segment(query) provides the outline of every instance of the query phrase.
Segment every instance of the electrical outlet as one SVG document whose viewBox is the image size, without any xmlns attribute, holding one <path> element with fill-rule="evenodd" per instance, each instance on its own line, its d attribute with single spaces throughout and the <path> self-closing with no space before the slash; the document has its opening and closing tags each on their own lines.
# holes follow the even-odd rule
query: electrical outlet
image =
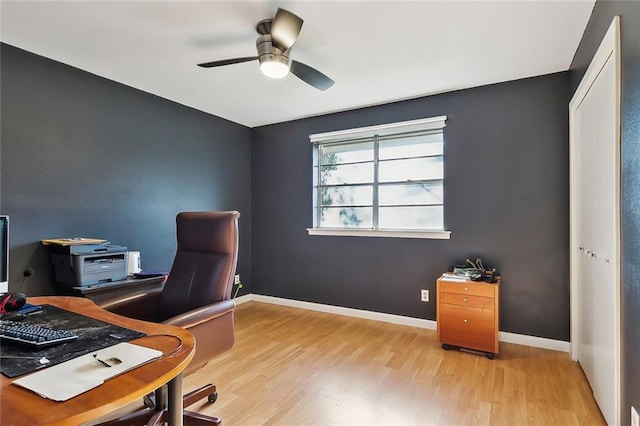
<svg viewBox="0 0 640 426">
<path fill-rule="evenodd" d="M 429 300 L 429 290 L 422 289 L 421 292 L 421 301 L 426 302 L 430 301 Z"/>
<path fill-rule="evenodd" d="M 238 274 L 236 274 L 234 278 L 234 284 L 237 285 L 241 283 L 240 279 L 240 275 Z"/>
<path fill-rule="evenodd" d="M 631 426 L 640 426 L 640 417 L 637 410 L 632 405 L 631 410 Z"/>
</svg>

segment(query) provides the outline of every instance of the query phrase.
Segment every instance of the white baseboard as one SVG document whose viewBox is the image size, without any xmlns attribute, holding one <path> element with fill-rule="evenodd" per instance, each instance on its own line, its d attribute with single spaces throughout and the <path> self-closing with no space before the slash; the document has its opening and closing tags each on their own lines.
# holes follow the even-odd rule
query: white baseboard
<svg viewBox="0 0 640 426">
<path fill-rule="evenodd" d="M 386 322 L 396 324 L 411 326 L 436 330 L 436 322 L 434 321 L 403 316 L 376 312 L 350 308 L 314 303 L 261 295 L 252 294 L 252 300 L 260 302 L 268 303 L 310 310 L 341 315 Z"/>
<path fill-rule="evenodd" d="M 329 305 L 254 294 L 246 294 L 235 299 L 237 304 L 245 303 L 250 301 L 254 301 L 279 305 L 316 311 L 385 322 L 422 328 L 436 330 L 437 326 L 436 321 L 370 311 Z M 499 332 L 499 340 L 503 342 L 548 349 L 565 352 L 570 352 L 570 342 L 556 340 L 507 332 Z"/>
<path fill-rule="evenodd" d="M 499 334 L 499 341 L 510 343 L 553 350 L 565 352 L 569 353 L 571 349 L 571 344 L 570 342 L 534 336 L 526 335 L 500 331 Z"/>
<path fill-rule="evenodd" d="M 236 304 L 240 304 L 248 302 L 254 300 L 252 294 L 247 294 L 235 298 Z"/>
</svg>

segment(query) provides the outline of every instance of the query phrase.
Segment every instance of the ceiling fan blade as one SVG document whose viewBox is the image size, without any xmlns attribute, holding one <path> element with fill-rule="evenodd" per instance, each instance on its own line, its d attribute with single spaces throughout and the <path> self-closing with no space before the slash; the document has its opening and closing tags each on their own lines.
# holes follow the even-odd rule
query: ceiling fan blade
<svg viewBox="0 0 640 426">
<path fill-rule="evenodd" d="M 208 68 L 229 65 L 256 60 L 258 59 L 257 55 L 252 57 L 245 57 L 223 60 L 215 61 L 197 64 L 199 67 Z"/>
<path fill-rule="evenodd" d="M 271 25 L 271 37 L 273 46 L 274 46 L 284 52 L 285 51 L 293 46 L 301 30 L 304 21 L 298 16 L 282 8 L 278 8 L 275 16 Z"/>
<path fill-rule="evenodd" d="M 322 91 L 324 91 L 333 86 L 335 82 L 324 74 L 309 66 L 298 61 L 292 60 L 290 72 L 305 82 Z"/>
</svg>

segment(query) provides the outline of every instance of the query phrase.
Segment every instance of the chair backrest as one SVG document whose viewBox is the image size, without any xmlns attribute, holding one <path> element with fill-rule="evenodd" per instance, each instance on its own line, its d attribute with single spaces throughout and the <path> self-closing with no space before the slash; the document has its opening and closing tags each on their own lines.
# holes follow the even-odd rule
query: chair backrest
<svg viewBox="0 0 640 426">
<path fill-rule="evenodd" d="M 224 211 L 220 212 L 180 212 L 176 218 L 177 250 L 167 281 L 158 301 L 158 320 L 162 321 L 188 311 L 223 300 L 230 299 L 237 264 L 238 250 L 238 219 L 240 215 L 237 211 Z"/>
</svg>

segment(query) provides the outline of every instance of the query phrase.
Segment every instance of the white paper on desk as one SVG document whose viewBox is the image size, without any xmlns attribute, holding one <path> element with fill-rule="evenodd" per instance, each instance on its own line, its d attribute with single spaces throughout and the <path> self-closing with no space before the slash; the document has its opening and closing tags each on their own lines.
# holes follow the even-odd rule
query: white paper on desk
<svg viewBox="0 0 640 426">
<path fill-rule="evenodd" d="M 65 401 L 100 385 L 109 379 L 141 365 L 162 355 L 161 351 L 144 347 L 129 343 L 121 343 L 81 356 L 13 381 L 12 383 L 28 389 L 46 398 L 58 401 Z M 94 358 L 95 353 L 99 359 L 109 362 L 112 367 L 106 367 Z M 122 363 L 115 363 L 112 359 L 120 360 Z"/>
</svg>

